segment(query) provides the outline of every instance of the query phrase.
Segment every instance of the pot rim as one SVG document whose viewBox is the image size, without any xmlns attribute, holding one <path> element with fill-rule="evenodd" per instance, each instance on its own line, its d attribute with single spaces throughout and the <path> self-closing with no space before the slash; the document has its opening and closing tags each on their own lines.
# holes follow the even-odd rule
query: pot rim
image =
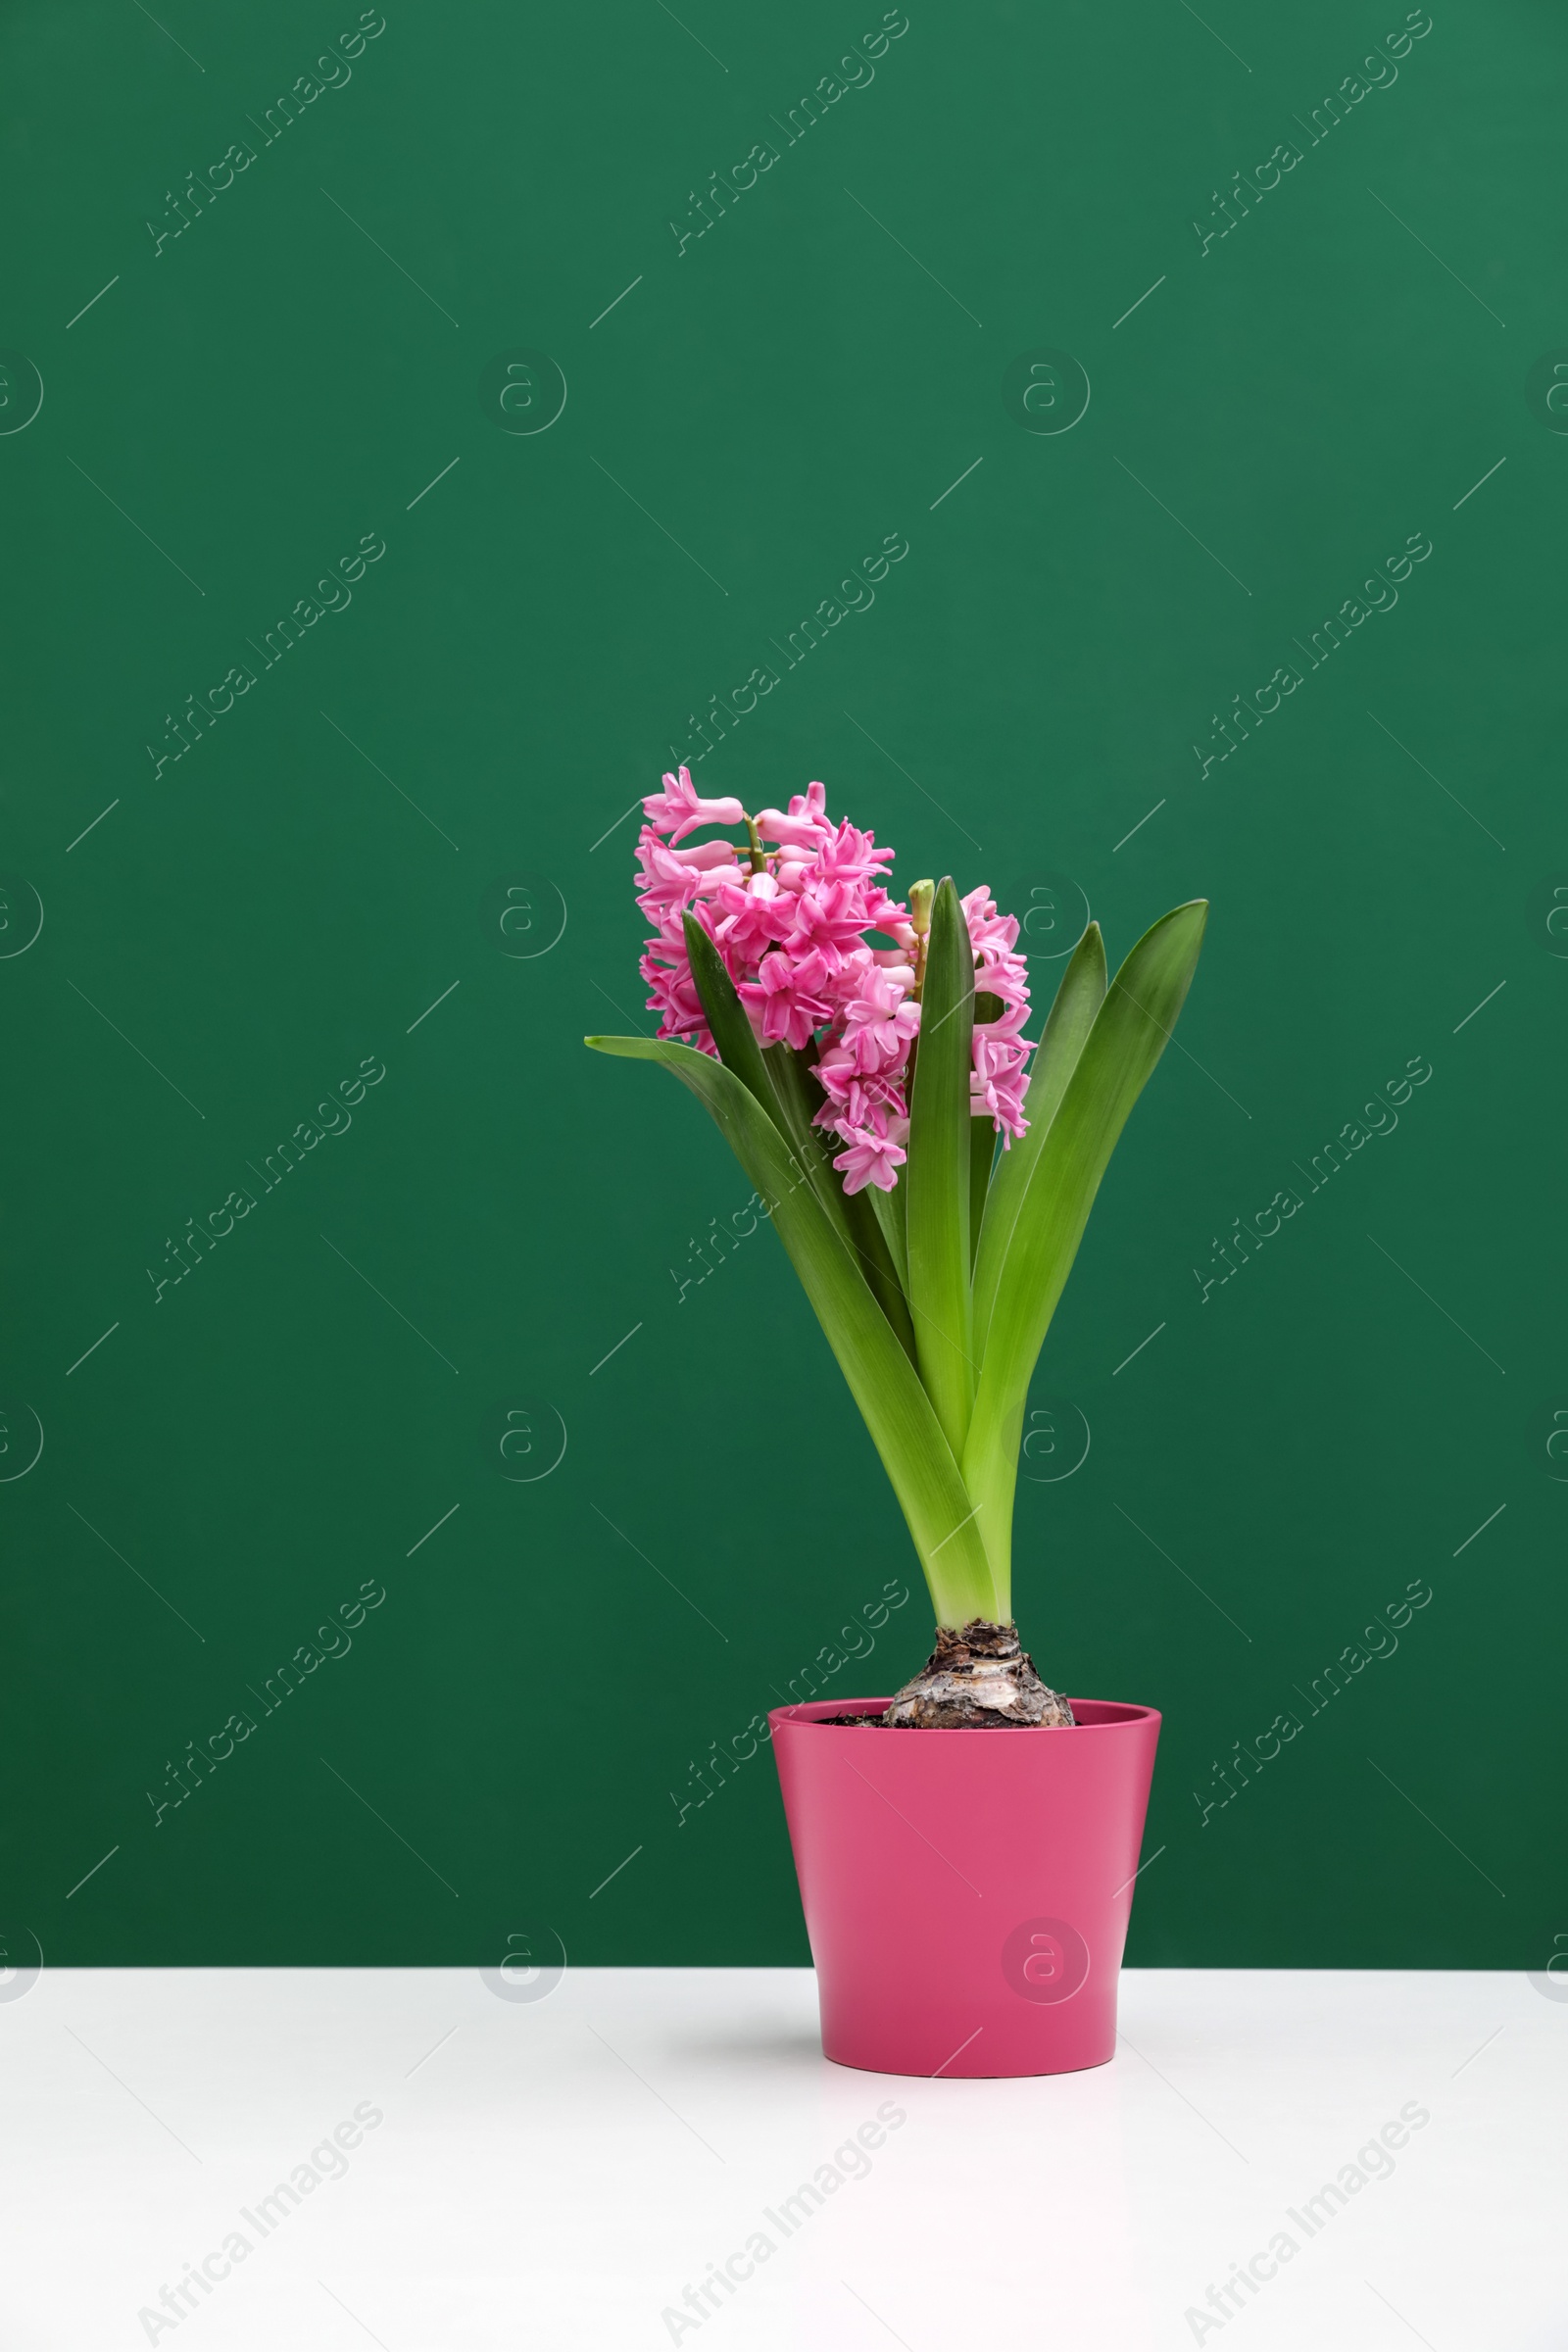
<svg viewBox="0 0 1568 2352">
<path fill-rule="evenodd" d="M 866 1727 L 844 1725 L 833 1719 L 852 1712 L 884 1712 L 892 1702 L 891 1696 L 810 1700 L 768 1711 L 767 1721 L 774 1731 L 785 1725 L 811 1725 L 830 1731 L 850 1732 Z M 1137 1702 L 1089 1699 L 1068 1694 L 1068 1702 L 1075 1712 L 1080 1708 L 1110 1709 L 1115 1711 L 1099 1721 L 1079 1722 L 1069 1726 L 1007 1727 L 1052 1731 L 1068 1731 L 1112 1734 L 1146 1723 L 1158 1728 L 1163 1720 L 1159 1709 Z M 941 1727 L 942 1738 L 993 1738 L 996 1727 Z"/>
</svg>

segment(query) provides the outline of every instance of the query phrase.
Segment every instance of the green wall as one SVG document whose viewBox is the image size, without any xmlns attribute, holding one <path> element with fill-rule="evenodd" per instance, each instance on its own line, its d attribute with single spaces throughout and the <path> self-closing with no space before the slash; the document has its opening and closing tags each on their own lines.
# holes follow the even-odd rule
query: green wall
<svg viewBox="0 0 1568 2352">
<path fill-rule="evenodd" d="M 244 10 L 24 0 L 5 24 L 6 694 L 3 1637 L 5 1932 L 58 1962 L 489 1962 L 548 1928 L 580 1962 L 768 1962 L 807 1957 L 767 1752 L 681 1817 L 699 1764 L 915 1570 L 890 1492 L 779 1249 L 764 1231 L 681 1292 L 749 1188 L 695 1105 L 660 1075 L 588 1056 L 581 1033 L 639 1020 L 628 807 L 760 667 L 777 679 L 698 770 L 756 806 L 815 778 L 902 860 L 1041 908 L 1092 905 L 1116 955 L 1165 906 L 1201 892 L 1214 911 L 1190 1007 L 1115 1161 L 1039 1374 L 1029 1460 L 1019 1507 L 1018 1619 L 1048 1680 L 1166 1711 L 1131 1958 L 1145 1963 L 1542 1966 L 1568 1919 L 1561 1859 L 1564 1369 L 1560 1334 L 1564 951 L 1547 918 L 1568 864 L 1561 793 L 1564 466 L 1560 24 L 1525 0 L 1442 8 L 1376 86 L 1314 118 L 1405 13 L 1334 0 L 1290 22 L 1233 4 L 920 8 L 883 48 L 878 6 L 400 9 L 286 124 L 275 104 L 358 20 L 352 3 Z M 887 1690 L 926 1650 L 919 1590 L 829 1688 Z M 874 594 L 791 666 L 789 633 L 890 537 L 908 546 Z M 1313 1715 L 1312 1682 L 1414 1585 L 1431 1598 Z M 1224 1806 L 1215 1766 L 1294 1709 L 1301 1730 Z M 240 1714 L 257 1727 L 180 1805 L 167 1768 Z M 693 196 L 769 142 L 776 160 L 703 233 Z M 1218 1246 L 1286 1191 L 1301 1203 L 1227 1281 Z M 340 1611 L 337 1650 L 267 1713 L 267 1681 Z M 793 138 L 790 113 L 864 35 L 875 58 Z M 1225 759 L 1219 717 L 1300 678 Z M 177 1283 L 179 1237 L 255 1202 Z M 309 1121 L 322 1139 L 268 1190 L 267 1155 Z M 179 714 L 247 683 L 179 758 Z M 1314 1153 L 1365 1137 L 1313 1191 Z"/>
</svg>

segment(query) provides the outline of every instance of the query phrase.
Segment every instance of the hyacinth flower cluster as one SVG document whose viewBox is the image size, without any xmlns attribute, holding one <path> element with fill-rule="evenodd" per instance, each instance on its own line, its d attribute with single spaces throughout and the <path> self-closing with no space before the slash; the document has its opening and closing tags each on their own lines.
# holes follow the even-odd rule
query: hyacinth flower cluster
<svg viewBox="0 0 1568 2352">
<path fill-rule="evenodd" d="M 787 812 L 765 808 L 754 819 L 732 796 L 703 799 L 684 766 L 644 802 L 645 820 L 637 845 L 640 906 L 654 928 L 640 964 L 662 1035 L 716 1054 L 691 965 L 683 923 L 690 912 L 716 948 L 760 1044 L 808 1054 L 824 1100 L 814 1121 L 845 1147 L 832 1161 L 850 1197 L 870 1184 L 891 1192 L 907 1155 L 909 1073 L 919 1032 L 933 884 L 915 884 L 908 905 L 891 899 L 880 879 L 893 865 L 894 852 L 877 847 L 873 833 L 828 818 L 820 781 L 791 799 Z M 977 1004 L 971 1039 L 970 1113 L 1007 1141 L 1026 1132 L 1028 963 L 1014 952 L 1019 928 L 981 885 L 960 901 L 974 958 Z M 688 836 L 713 826 L 745 825 L 747 846 L 719 838 L 687 844 Z M 868 931 L 894 944 L 873 948 Z"/>
<path fill-rule="evenodd" d="M 1112 1150 L 1179 1017 L 1201 944 L 1207 902 L 1180 906 L 1148 930 L 1111 980 L 1099 925 L 1091 922 L 1066 962 L 1048 1017 L 1032 1040 L 1028 973 L 1014 921 L 979 887 L 960 897 L 953 879 L 912 884 L 902 902 L 885 887 L 893 857 L 869 832 L 828 816 L 821 783 L 752 817 L 734 796 L 702 797 L 684 767 L 644 802 L 637 898 L 652 929 L 641 963 L 660 1034 L 587 1039 L 595 1051 L 664 1066 L 704 1104 L 732 1148 L 791 1259 L 892 1481 L 927 1579 L 939 1628 L 1010 1624 L 1012 1508 L 1028 1387 Z"/>
</svg>

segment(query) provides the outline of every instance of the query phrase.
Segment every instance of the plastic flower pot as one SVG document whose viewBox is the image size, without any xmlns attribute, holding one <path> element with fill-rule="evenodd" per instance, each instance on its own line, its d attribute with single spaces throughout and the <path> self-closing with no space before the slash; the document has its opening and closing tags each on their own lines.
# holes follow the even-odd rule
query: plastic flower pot
<svg viewBox="0 0 1568 2352">
<path fill-rule="evenodd" d="M 854 2069 L 930 2077 L 1009 2077 L 1076 2071 L 1106 2063 L 1115 2052 L 1117 1982 L 1134 1890 L 1161 1716 L 1150 1707 L 1072 1698 L 1073 1728 L 882 1731 L 827 1719 L 884 1710 L 887 1699 L 841 1699 L 771 1711 L 769 1721 L 818 1988 L 824 2055 Z"/>
</svg>

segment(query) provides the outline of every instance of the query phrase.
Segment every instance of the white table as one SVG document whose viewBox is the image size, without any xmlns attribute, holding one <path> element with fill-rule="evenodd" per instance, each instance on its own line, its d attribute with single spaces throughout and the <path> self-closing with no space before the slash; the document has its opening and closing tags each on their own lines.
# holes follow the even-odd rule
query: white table
<svg viewBox="0 0 1568 2352">
<path fill-rule="evenodd" d="M 821 2060 L 810 1974 L 792 1970 L 569 1970 L 543 1999 L 504 1999 L 475 1970 L 48 1970 L 24 1997 L 0 2002 L 0 2343 L 7 2352 L 108 2352 L 151 2341 L 194 2352 L 480 2351 L 637 2352 L 678 2342 L 712 2352 L 950 2352 L 951 2346 L 1311 2348 L 1311 2352 L 1547 2352 L 1568 2342 L 1568 2004 L 1508 1974 L 1146 1971 L 1123 1979 L 1123 2049 L 1109 2068 L 1010 2083 L 860 2076 Z M 166 2331 L 137 2321 L 187 2275 L 207 2257 L 213 2283 Z M 1250 2261 L 1259 2283 L 1219 2321 L 1206 2296 Z M 734 2282 L 701 2320 L 703 2281 L 729 2260 Z M 1388 2125 L 1396 2152 L 1355 2161 Z"/>
</svg>

